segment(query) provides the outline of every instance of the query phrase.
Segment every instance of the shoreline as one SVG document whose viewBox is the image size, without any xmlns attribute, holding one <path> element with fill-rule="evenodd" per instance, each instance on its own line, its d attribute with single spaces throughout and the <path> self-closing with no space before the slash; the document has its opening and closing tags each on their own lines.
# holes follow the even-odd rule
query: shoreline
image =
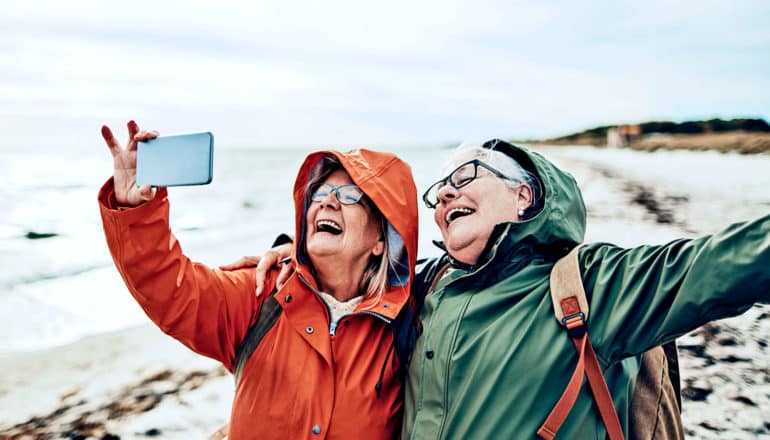
<svg viewBox="0 0 770 440">
<path fill-rule="evenodd" d="M 204 438 L 216 430 L 228 419 L 233 393 L 232 377 L 219 363 L 194 353 L 149 323 L 136 327 L 87 337 L 65 346 L 31 352 L 3 353 L 0 357 L 0 368 L 4 373 L 0 378 L 0 438 L 7 439 L 38 437 L 125 438 L 160 436 L 164 438 Z"/>
<path fill-rule="evenodd" d="M 652 152 L 660 150 L 713 151 L 728 153 L 732 152 L 740 154 L 763 154 L 770 153 L 770 133 L 756 133 L 741 131 L 698 134 L 651 134 L 630 142 L 626 147 L 619 148 Z M 537 146 L 593 146 L 601 148 L 608 148 L 606 137 L 591 136 L 577 139 L 567 140 L 554 139 L 550 140 L 521 141 L 522 143 Z"/>
</svg>

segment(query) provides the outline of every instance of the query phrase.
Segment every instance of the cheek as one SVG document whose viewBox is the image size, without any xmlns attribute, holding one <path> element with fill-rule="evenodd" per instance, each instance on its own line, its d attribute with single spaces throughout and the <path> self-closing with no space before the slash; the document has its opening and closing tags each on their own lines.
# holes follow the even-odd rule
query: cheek
<svg viewBox="0 0 770 440">
<path fill-rule="evenodd" d="M 350 239 L 361 242 L 367 245 L 371 244 L 379 238 L 379 228 L 376 220 L 365 212 L 351 212 L 345 220 L 346 224 L 356 227 L 350 232 L 354 232 L 351 234 L 345 234 Z"/>
<path fill-rule="evenodd" d="M 443 223 L 442 218 L 443 214 L 443 210 L 437 209 L 435 209 L 433 214 L 434 222 L 441 228 L 443 228 Z"/>
<path fill-rule="evenodd" d="M 369 245 L 374 246 L 380 238 L 379 228 L 376 222 L 372 222 L 368 225 L 366 238 Z"/>
</svg>

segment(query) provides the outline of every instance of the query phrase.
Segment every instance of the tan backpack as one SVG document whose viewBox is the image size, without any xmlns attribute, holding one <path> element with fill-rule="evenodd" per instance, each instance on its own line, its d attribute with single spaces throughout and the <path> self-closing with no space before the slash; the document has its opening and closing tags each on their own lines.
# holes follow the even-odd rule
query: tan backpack
<svg viewBox="0 0 770 440">
<path fill-rule="evenodd" d="M 587 377 L 594 398 L 611 440 L 623 439 L 623 432 L 601 369 L 586 330 L 589 309 L 579 267 L 578 254 L 580 246 L 576 246 L 569 254 L 558 261 L 552 270 L 550 278 L 550 288 L 556 319 L 565 327 L 579 354 L 578 364 L 563 394 L 537 433 L 543 439 L 553 439 L 574 405 L 583 383 L 583 375 Z M 684 439 L 681 417 L 681 403 L 677 349 L 674 341 L 662 346 L 656 347 L 644 353 L 632 396 L 628 430 L 630 439 Z"/>
</svg>

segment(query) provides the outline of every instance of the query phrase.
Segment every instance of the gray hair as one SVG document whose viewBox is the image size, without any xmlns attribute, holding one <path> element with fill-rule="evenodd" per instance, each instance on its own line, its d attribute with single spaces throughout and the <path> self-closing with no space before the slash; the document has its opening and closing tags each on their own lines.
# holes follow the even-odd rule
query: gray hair
<svg viewBox="0 0 770 440">
<path fill-rule="evenodd" d="M 505 184 L 512 189 L 516 189 L 519 185 L 524 184 L 528 186 L 532 193 L 532 204 L 525 211 L 524 215 L 519 217 L 521 221 L 533 217 L 537 212 L 537 208 L 538 202 L 543 194 L 542 188 L 538 179 L 533 173 L 523 168 L 516 160 L 502 152 L 488 148 L 484 148 L 476 143 L 462 143 L 454 150 L 445 162 L 443 169 L 443 173 L 451 172 L 456 166 L 469 160 L 478 159 L 493 167 L 510 180 L 502 179 Z"/>
</svg>

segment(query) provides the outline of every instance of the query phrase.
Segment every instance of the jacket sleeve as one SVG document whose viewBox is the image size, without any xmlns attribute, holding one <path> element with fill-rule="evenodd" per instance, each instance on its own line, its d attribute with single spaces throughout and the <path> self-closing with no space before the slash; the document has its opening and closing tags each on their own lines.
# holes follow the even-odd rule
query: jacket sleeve
<svg viewBox="0 0 770 440">
<path fill-rule="evenodd" d="M 770 302 L 770 215 L 753 221 L 735 224 L 716 234 L 695 239 L 683 239 L 659 246 L 645 246 L 627 249 L 605 244 L 594 244 L 581 249 L 580 256 L 584 282 L 590 303 L 588 330 L 598 354 L 605 363 L 643 352 L 650 348 L 672 340 L 710 321 L 741 314 L 757 302 Z"/>
<path fill-rule="evenodd" d="M 219 360 L 232 372 L 237 349 L 252 322 L 257 316 L 264 295 L 258 299 L 255 294 L 255 270 L 224 271 L 193 262 L 183 254 L 181 247 L 169 227 L 169 203 L 166 189 L 160 189 L 153 200 L 134 208 L 118 208 L 115 201 L 112 178 L 102 188 L 99 194 L 99 201 L 104 230 L 111 255 L 130 292 L 153 322 L 163 331 L 198 353 Z M 274 277 L 270 278 L 267 283 L 274 283 Z"/>
</svg>

